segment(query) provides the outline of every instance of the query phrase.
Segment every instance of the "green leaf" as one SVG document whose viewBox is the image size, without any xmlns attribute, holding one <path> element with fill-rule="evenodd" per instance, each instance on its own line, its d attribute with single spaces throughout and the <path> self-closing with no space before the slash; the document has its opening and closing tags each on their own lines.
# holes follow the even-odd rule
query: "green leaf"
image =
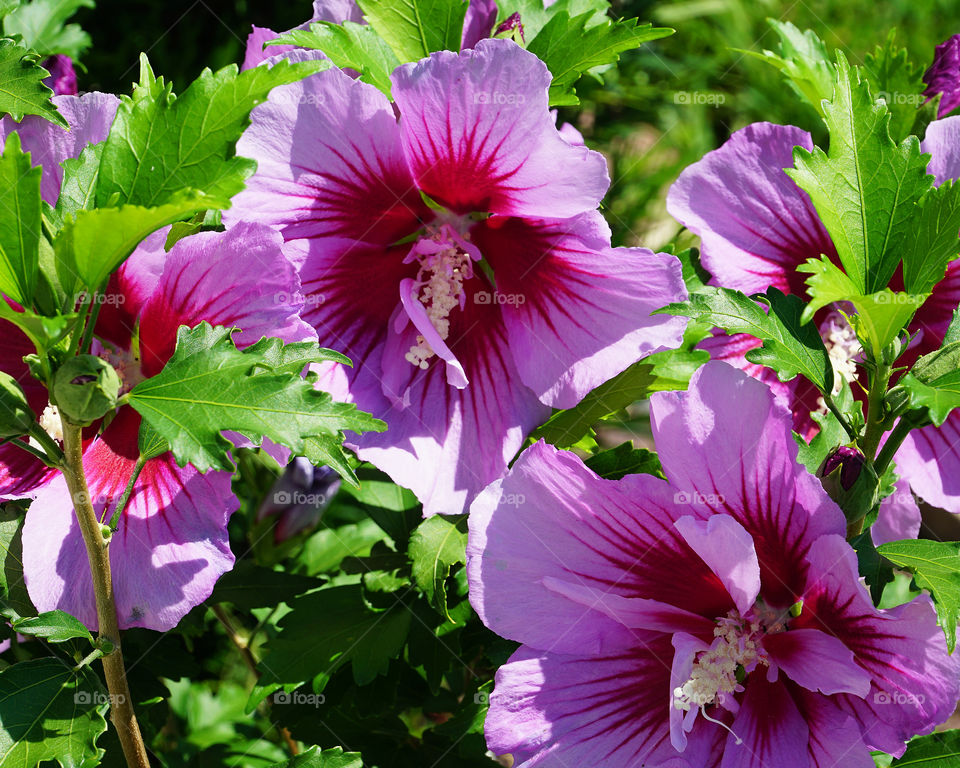
<svg viewBox="0 0 960 768">
<path fill-rule="evenodd" d="M 41 226 L 40 167 L 31 167 L 30 155 L 21 151 L 20 138 L 17 132 L 11 132 L 7 138 L 0 162 L 0 291 L 22 305 L 29 306 L 32 302 L 36 288 L 39 262 L 39 246 Z"/>
<path fill-rule="evenodd" d="M 365 605 L 359 584 L 325 589 L 296 598 L 289 603 L 291 610 L 278 624 L 279 634 L 268 641 L 261 665 L 261 686 L 280 684 L 291 689 L 312 679 L 314 692 L 320 692 L 338 669 L 348 663 L 352 665 L 353 678 L 357 685 L 368 685 L 379 675 L 387 672 L 390 660 L 397 657 L 402 650 L 409 628 L 412 614 L 399 600 L 387 611 L 373 612 Z"/>
<path fill-rule="evenodd" d="M 447 606 L 446 581 L 453 566 L 466 563 L 465 551 L 467 540 L 467 515 L 452 516 L 434 515 L 423 522 L 413 533 L 410 538 L 408 553 L 412 563 L 412 574 L 416 583 L 436 610 L 451 622 Z"/>
<path fill-rule="evenodd" d="M 190 463 L 202 472 L 215 468 L 232 471 L 233 464 L 229 454 L 232 445 L 221 433 L 228 430 L 239 431 L 258 444 L 265 437 L 288 447 L 297 455 L 304 455 L 307 438 L 318 435 L 337 438 L 342 443 L 342 431 L 382 431 L 386 425 L 350 404 L 335 402 L 328 393 L 319 391 L 297 374 L 271 368 L 269 356 L 262 353 L 260 345 L 241 351 L 237 349 L 228 330 L 203 323 L 192 329 L 180 328 L 176 350 L 160 374 L 138 384 L 128 395 L 128 401 L 169 445 L 180 466 Z M 312 361 L 341 360 L 342 356 L 315 346 Z"/>
<path fill-rule="evenodd" d="M 910 393 L 912 407 L 929 409 L 929 417 L 937 427 L 941 426 L 953 408 L 960 406 L 960 340 L 947 343 L 940 349 L 921 357 L 906 376 L 901 380 L 900 385 Z"/>
<path fill-rule="evenodd" d="M 908 60 L 906 49 L 899 48 L 894 42 L 896 29 L 891 29 L 886 42 L 883 46 L 877 46 L 874 53 L 866 53 L 864 70 L 872 92 L 884 100 L 891 113 L 890 132 L 894 140 L 900 140 L 910 134 L 916 120 L 918 109 L 926 100 L 922 93 L 925 87 L 922 77 L 924 69 L 916 67 Z"/>
<path fill-rule="evenodd" d="M 0 570 L 0 612 L 8 619 L 35 615 L 36 611 L 27 592 L 23 574 L 22 551 L 22 529 L 24 518 L 24 512 L 13 505 L 6 505 L 0 509 L 0 556 L 2 563 Z"/>
<path fill-rule="evenodd" d="M 79 210 L 75 219 L 68 219 L 54 243 L 56 269 L 61 285 L 71 295 L 80 287 L 92 292 L 101 287 L 109 275 L 124 262 L 144 238 L 161 228 L 211 206 L 212 200 L 204 195 L 187 191 L 152 209 L 135 205 Z"/>
<path fill-rule="evenodd" d="M 31 341 L 38 350 L 49 349 L 67 334 L 71 330 L 71 325 L 76 319 L 76 315 L 69 315 L 49 318 L 40 316 L 30 311 L 16 312 L 7 302 L 0 300 L 0 319 L 5 320 L 18 326 Z"/>
<path fill-rule="evenodd" d="M 879 553 L 898 566 L 910 570 L 918 587 L 929 591 L 933 598 L 941 626 L 946 636 L 948 649 L 952 654 L 956 640 L 956 629 L 960 604 L 960 542 L 945 542 L 926 540 L 904 540 L 881 545 L 878 549 Z"/>
<path fill-rule="evenodd" d="M 364 768 L 364 763 L 360 753 L 354 752 L 344 752 L 342 747 L 337 747 L 330 749 L 322 750 L 316 745 L 306 751 L 286 761 L 272 765 L 270 768 Z"/>
<path fill-rule="evenodd" d="M 218 581 L 209 602 L 228 602 L 240 609 L 245 610 L 262 607 L 274 607 L 310 590 L 323 586 L 323 581 L 309 577 L 271 569 L 257 565 L 248 559 L 241 559 L 235 568 L 222 576 Z"/>
<path fill-rule="evenodd" d="M 267 43 L 267 45 L 291 45 L 322 51 L 337 67 L 353 69 L 360 73 L 360 79 L 376 87 L 389 97 L 391 93 L 390 73 L 401 63 L 384 39 L 371 26 L 345 21 L 341 26 L 328 22 L 319 22 L 311 24 L 308 30 L 299 29 L 290 31 Z"/>
<path fill-rule="evenodd" d="M 58 643 L 73 639 L 86 639 L 92 644 L 93 638 L 89 630 L 75 617 L 63 611 L 57 610 L 42 613 L 36 617 L 19 619 L 13 622 L 13 629 L 21 634 L 44 638 L 49 642 Z"/>
<path fill-rule="evenodd" d="M 537 36 L 529 42 L 527 49 L 544 61 L 554 78 L 550 87 L 550 106 L 579 104 L 573 85 L 587 72 L 596 67 L 615 63 L 622 52 L 640 47 L 645 43 L 671 35 L 675 31 L 668 28 L 655 28 L 650 23 L 639 24 L 636 18 L 614 22 L 610 21 L 590 27 L 586 26 L 594 16 L 590 11 L 572 18 L 564 11 L 553 15 Z"/>
<path fill-rule="evenodd" d="M 762 346 L 747 353 L 747 360 L 775 369 L 781 381 L 788 381 L 801 373 L 824 393 L 832 392 L 834 376 L 829 356 L 818 331 L 812 324 L 802 324 L 801 319 L 804 303 L 799 297 L 785 295 L 772 286 L 767 293 L 751 298 L 740 292 L 724 288 L 708 288 L 699 293 L 692 294 L 687 302 L 672 304 L 657 312 L 686 316 L 701 322 L 720 327 L 731 333 L 747 333 L 763 341 Z M 768 304 L 769 312 L 763 310 L 758 301 Z"/>
<path fill-rule="evenodd" d="M 654 354 L 635 364 L 590 392 L 573 408 L 557 412 L 533 434 L 534 439 L 542 439 L 560 448 L 567 448 L 578 442 L 595 424 L 611 414 L 618 412 L 635 402 L 649 397 L 653 392 L 685 389 L 693 373 L 709 360 L 709 353 L 703 350 L 689 350 L 677 349 Z"/>
<path fill-rule="evenodd" d="M 634 448 L 633 444 L 628 441 L 614 448 L 597 453 L 586 459 L 585 465 L 603 479 L 617 480 L 629 474 L 650 474 L 664 479 L 662 468 L 657 454 L 645 449 Z"/>
<path fill-rule="evenodd" d="M 911 739 L 903 755 L 892 762 L 892 768 L 902 768 L 923 766 L 927 768 L 960 768 L 960 730 L 949 730 Z"/>
<path fill-rule="evenodd" d="M 812 320 L 816 312 L 823 307 L 836 302 L 849 301 L 862 294 L 857 287 L 846 273 L 845 273 L 827 257 L 823 256 L 819 259 L 810 259 L 805 263 L 797 267 L 796 271 L 811 274 L 806 280 L 810 301 L 802 313 L 801 322 L 806 323 Z"/>
<path fill-rule="evenodd" d="M 830 453 L 850 439 L 840 422 L 829 410 L 826 414 L 814 413 L 810 415 L 820 427 L 808 445 L 798 434 L 794 433 L 794 438 L 798 446 L 798 461 L 806 467 L 812 474 L 816 474 Z"/>
<path fill-rule="evenodd" d="M 463 25 L 468 3 L 461 0 L 357 0 L 369 24 L 390 47 L 401 63 L 416 61 L 428 56 L 433 52 L 443 50 L 459 52 Z"/>
<path fill-rule="evenodd" d="M 800 147 L 794 149 L 795 168 L 786 171 L 810 196 L 835 245 L 842 265 L 861 295 L 884 290 L 895 271 L 908 239 L 914 236 L 914 205 L 931 186 L 933 178 L 926 174 L 927 158 L 920 153 L 919 141 L 910 136 L 897 146 L 888 132 L 889 112 L 882 102 L 875 101 L 858 69 L 852 72 L 845 58 L 837 52 L 837 85 L 833 101 L 825 105 L 825 121 L 830 132 L 830 145 L 828 154 L 815 147 L 812 153 Z"/>
<path fill-rule="evenodd" d="M 960 185 L 950 180 L 931 190 L 920 202 L 914 216 L 911 236 L 904 245 L 902 257 L 904 284 L 907 292 L 913 294 L 927 294 L 944 278 L 946 267 L 960 253 Z"/>
<path fill-rule="evenodd" d="M 766 62 L 780 70 L 792 89 L 823 115 L 822 101 L 831 99 L 834 93 L 835 69 L 824 42 L 811 30 L 802 31 L 791 23 L 768 18 L 769 24 L 779 37 L 778 51 L 765 50 L 761 53 L 744 50 L 743 53 Z"/>
<path fill-rule="evenodd" d="M 553 16 L 561 12 L 566 13 L 572 18 L 589 12 L 590 16 L 587 22 L 587 28 L 608 23 L 610 4 L 605 0 L 558 0 L 548 5 L 541 0 L 508 0 L 498 3 L 498 23 L 502 22 L 515 12 L 520 14 L 526 40 L 530 42 L 536 37 Z"/>
<path fill-rule="evenodd" d="M 20 4 L 20 0 L 0 0 L 0 21 L 16 9 Z"/>
<path fill-rule="evenodd" d="M 869 587 L 874 604 L 879 604 L 886 585 L 894 579 L 893 570 L 889 562 L 880 556 L 873 542 L 872 535 L 869 528 L 849 541 L 857 554 L 858 568 L 859 573 Z"/>
<path fill-rule="evenodd" d="M 145 56 L 141 60 L 140 82 L 131 97 L 123 97 L 103 151 L 97 195 L 97 206 L 125 204 L 154 207 L 169 203 L 189 189 L 207 195 L 211 207 L 228 207 L 230 198 L 243 188 L 245 179 L 255 170 L 255 161 L 234 156 L 235 144 L 248 124 L 251 110 L 264 101 L 274 87 L 299 80 L 329 66 L 329 62 L 291 63 L 283 59 L 272 67 L 255 67 L 239 74 L 235 64 L 213 73 L 207 68 L 178 98 L 172 94 L 171 88 L 156 78 Z"/>
<path fill-rule="evenodd" d="M 327 435 L 314 435 L 306 438 L 303 456 L 315 466 L 327 466 L 335 470 L 346 482 L 355 487 L 359 487 L 359 481 L 345 451 L 342 446 L 342 441 L 339 436 Z"/>
<path fill-rule="evenodd" d="M 87 667 L 76 671 L 59 659 L 43 658 L 15 664 L 0 671 L 0 765 L 30 767 L 46 761 L 55 761 L 65 768 L 98 764 L 103 751 L 96 747 L 96 740 L 108 729 L 104 715 L 108 709 L 109 699 L 95 674 Z"/>
<path fill-rule="evenodd" d="M 909 294 L 886 289 L 866 296 L 861 296 L 853 298 L 857 313 L 851 317 L 851 322 L 864 346 L 870 349 L 875 359 L 881 359 L 884 348 L 896 339 L 899 334 L 927 298 L 927 294 Z"/>
<path fill-rule="evenodd" d="M 38 58 L 36 54 L 8 39 L 0 39 L 0 115 L 7 112 L 16 122 L 22 120 L 25 115 L 36 115 L 65 128 L 69 127 L 50 100 L 54 92 L 41 82 L 50 74 L 38 64 Z"/>
<path fill-rule="evenodd" d="M 78 24 L 65 24 L 80 8 L 94 8 L 96 3 L 92 0 L 32 0 L 20 5 L 18 9 L 5 18 L 3 24 L 4 31 L 7 36 L 21 35 L 26 45 L 45 56 L 56 54 L 64 54 L 76 60 L 92 44 L 89 36 Z"/>
<path fill-rule="evenodd" d="M 79 211 L 94 208 L 101 160 L 105 142 L 95 144 L 86 146 L 78 157 L 65 159 L 62 163 L 63 175 L 60 195 L 57 201 L 56 210 L 62 220 L 69 216 L 75 216 Z"/>
</svg>

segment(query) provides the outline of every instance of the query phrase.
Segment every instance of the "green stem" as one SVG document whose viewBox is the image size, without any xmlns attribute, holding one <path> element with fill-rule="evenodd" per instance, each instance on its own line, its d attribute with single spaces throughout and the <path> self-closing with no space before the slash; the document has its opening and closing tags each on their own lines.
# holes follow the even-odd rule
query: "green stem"
<svg viewBox="0 0 960 768">
<path fill-rule="evenodd" d="M 86 293 L 78 313 L 77 327 L 72 333 L 72 337 L 70 347 L 68 351 L 68 357 L 72 357 L 77 355 L 80 348 L 82 338 L 86 335 L 86 328 L 89 310 L 93 299 L 89 293 Z"/>
<path fill-rule="evenodd" d="M 93 293 L 93 305 L 92 310 L 82 337 L 79 350 L 80 354 L 87 354 L 89 350 L 95 328 L 98 318 L 101 306 L 100 302 L 96 301 L 98 293 Z"/>
<path fill-rule="evenodd" d="M 876 456 L 877 449 L 882 438 L 884 421 L 883 404 L 892 371 L 890 366 L 880 362 L 876 362 L 875 367 L 870 376 L 870 388 L 868 393 L 867 416 L 866 429 L 861 448 L 866 458 L 872 462 Z"/>
<path fill-rule="evenodd" d="M 92 652 L 85 657 L 74 669 L 75 672 L 87 666 L 97 659 L 104 656 L 104 651 L 99 648 L 95 648 Z"/>
<path fill-rule="evenodd" d="M 18 438 L 12 438 L 0 442 L 0 446 L 5 445 L 9 445 L 17 447 L 25 451 L 40 460 L 46 465 L 57 469 L 59 465 L 51 462 L 50 458 L 43 452 Z"/>
<path fill-rule="evenodd" d="M 105 676 L 111 697 L 111 719 L 117 731 L 129 768 L 149 768 L 149 761 L 134 710 L 132 697 L 128 686 L 120 642 L 120 634 L 112 580 L 108 546 L 92 503 L 82 464 L 83 453 L 81 428 L 61 418 L 64 440 L 64 476 L 74 504 L 76 515 L 86 547 L 90 566 L 97 612 L 99 638 L 108 642 L 113 650 L 102 658 Z"/>
</svg>

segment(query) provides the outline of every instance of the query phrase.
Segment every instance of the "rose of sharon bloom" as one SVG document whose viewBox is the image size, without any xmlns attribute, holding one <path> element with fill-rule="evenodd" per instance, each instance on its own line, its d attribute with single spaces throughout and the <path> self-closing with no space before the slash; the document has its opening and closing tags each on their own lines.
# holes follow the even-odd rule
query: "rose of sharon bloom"
<svg viewBox="0 0 960 768">
<path fill-rule="evenodd" d="M 252 114 L 252 124 L 238 143 L 238 153 L 258 160 L 258 171 L 224 217 L 228 224 L 252 218 L 280 229 L 289 255 L 300 263 L 307 306 L 303 316 L 317 328 L 322 343 L 333 345 L 356 361 L 355 369 L 333 364 L 320 369 L 322 387 L 387 421 L 388 430 L 379 437 L 361 436 L 357 453 L 418 494 L 426 513 L 460 513 L 478 492 L 499 476 L 531 430 L 558 408 L 574 406 L 586 393 L 648 353 L 679 344 L 686 322 L 649 313 L 686 294 L 676 258 L 642 249 L 611 249 L 608 228 L 596 208 L 609 183 L 603 156 L 562 139 L 548 110 L 549 71 L 538 59 L 508 40 L 485 40 L 463 54 L 442 52 L 393 72 L 393 92 L 400 119 L 382 92 L 331 69 L 277 90 Z"/>
<path fill-rule="evenodd" d="M 943 117 L 960 106 L 960 34 L 951 37 L 936 47 L 932 64 L 925 73 L 923 79 L 927 86 L 923 93 L 928 99 L 934 98 L 937 94 L 941 94 L 941 99 L 938 106 L 938 117 Z"/>
<path fill-rule="evenodd" d="M 68 131 L 41 118 L 32 116 L 25 117 L 21 123 L 15 123 L 8 117 L 0 118 L 0 153 L 9 133 L 15 129 L 20 135 L 23 151 L 30 153 L 33 166 L 42 166 L 41 195 L 46 202 L 55 205 L 59 196 L 62 178 L 61 161 L 78 156 L 85 146 L 105 140 L 119 101 L 113 94 L 90 93 L 83 96 L 54 96 L 53 101 L 70 126 Z M 22 357 L 35 351 L 26 336 L 10 323 L 0 320 L 3 361 L 2 370 L 15 377 L 23 388 L 32 409 L 40 415 L 47 405 L 47 390 L 31 376 Z M 19 448 L 0 445 L 0 500 L 20 497 L 26 491 L 40 482 L 51 473 L 43 464 Z"/>
<path fill-rule="evenodd" d="M 298 318 L 302 300 L 295 268 L 281 255 L 281 236 L 266 226 L 243 223 L 227 233 L 201 233 L 177 242 L 167 254 L 164 249 L 166 231 L 149 237 L 110 281 L 96 328 L 93 351 L 116 366 L 124 392 L 161 370 L 174 351 L 178 327 L 208 323 L 242 329 L 234 338 L 241 347 L 270 335 L 290 342 L 317 338 L 312 328 Z M 229 547 L 226 521 L 239 504 L 231 489 L 231 473 L 217 470 L 202 475 L 192 467 L 179 468 L 169 452 L 148 461 L 139 476 L 109 547 L 120 626 L 167 630 L 175 626 L 187 611 L 207 598 L 220 575 L 232 567 L 234 558 Z M 39 611 L 61 609 L 73 614 L 93 630 L 97 624 L 94 596 L 85 547 L 64 477 L 60 473 L 28 495 L 34 497 L 23 528 L 23 565 L 28 592 Z M 129 407 L 122 408 L 104 430 L 85 443 L 83 462 L 93 505 L 101 521 L 109 522 L 138 458 L 139 415 Z M 0 360 L 3 371 L 12 363 L 5 345 Z"/>
<path fill-rule="evenodd" d="M 808 196 L 782 170 L 793 166 L 793 146 L 813 147 L 810 135 L 796 127 L 757 122 L 737 132 L 722 146 L 685 170 L 668 194 L 668 211 L 702 239 L 702 260 L 716 284 L 749 293 L 766 290 L 770 285 L 806 298 L 805 275 L 796 271 L 800 264 L 824 254 L 836 261 L 836 251 Z M 896 456 L 897 469 L 915 493 L 934 505 L 960 513 L 960 414 L 953 413 L 941 428 L 928 427 L 909 438 Z M 811 431 L 810 411 L 818 408 L 816 390 L 800 377 L 784 385 L 770 369 L 749 364 L 742 355 L 762 342 L 747 335 L 711 339 L 706 345 L 714 357 L 726 360 L 767 382 L 795 415 L 795 427 L 807 437 Z M 917 340 L 897 365 L 912 364 L 918 356 L 938 349 L 960 298 L 960 260 L 955 260 L 907 327 Z M 853 332 L 838 311 L 819 313 L 820 328 L 838 379 L 854 379 L 862 350 Z M 960 118 L 948 118 L 931 124 L 922 148 L 934 156 L 927 170 L 940 181 L 960 176 Z M 919 514 L 912 502 L 903 508 L 919 525 Z"/>
<path fill-rule="evenodd" d="M 485 491 L 471 507 L 467 565 L 472 603 L 488 628 L 523 645 L 498 672 L 485 727 L 488 747 L 496 754 L 511 753 L 518 768 L 665 766 L 672 768 L 750 768 L 761 766 L 872 768 L 871 748 L 902 755 L 907 738 L 930 731 L 952 713 L 959 695 L 960 659 L 949 656 L 931 601 L 925 595 L 892 610 L 876 610 L 858 576 L 855 553 L 844 539 L 845 520 L 816 478 L 799 465 L 789 416 L 764 385 L 725 363 L 710 362 L 693 376 L 689 392 L 654 395 L 651 405 L 655 439 L 667 480 L 640 474 L 613 481 L 600 479 L 575 455 L 539 442 L 522 454 L 508 474 Z M 523 505 L 501 503 L 504 498 L 524 498 Z"/>
</svg>

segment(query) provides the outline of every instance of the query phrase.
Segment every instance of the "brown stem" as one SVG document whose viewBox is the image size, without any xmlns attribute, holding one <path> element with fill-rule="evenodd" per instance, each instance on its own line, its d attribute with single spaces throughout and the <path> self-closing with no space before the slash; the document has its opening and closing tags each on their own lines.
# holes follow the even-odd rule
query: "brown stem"
<svg viewBox="0 0 960 768">
<path fill-rule="evenodd" d="M 123 661 L 108 547 L 92 504 L 82 464 L 82 443 L 81 428 L 62 419 L 64 446 L 64 474 L 87 550 L 95 596 L 100 640 L 109 642 L 113 648 L 102 658 L 111 704 L 111 719 L 117 731 L 129 768 L 149 768 L 149 761 L 134 710 Z"/>
</svg>

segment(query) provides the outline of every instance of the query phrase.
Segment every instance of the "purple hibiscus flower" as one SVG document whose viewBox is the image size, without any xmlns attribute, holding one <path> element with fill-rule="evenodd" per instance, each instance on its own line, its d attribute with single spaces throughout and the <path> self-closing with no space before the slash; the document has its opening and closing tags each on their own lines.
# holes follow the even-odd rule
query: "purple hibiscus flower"
<svg viewBox="0 0 960 768">
<path fill-rule="evenodd" d="M 281 254 L 281 238 L 272 228 L 244 223 L 225 233 L 201 233 L 177 242 L 167 254 L 164 248 L 166 230 L 148 238 L 110 281 L 97 325 L 93 352 L 110 361 L 121 375 L 122 392 L 160 371 L 175 349 L 177 328 L 207 322 L 242 329 L 234 338 L 243 347 L 269 335 L 290 342 L 317 338 L 314 330 L 297 316 L 303 302 L 295 269 Z M 178 467 L 170 452 L 149 460 L 139 476 L 109 547 L 120 626 L 166 630 L 175 626 L 186 612 L 207 598 L 220 575 L 232 567 L 234 559 L 228 543 L 227 520 L 239 504 L 232 491 L 230 472 L 215 471 L 202 474 L 190 466 Z M 23 528 L 23 559 L 25 579 L 32 600 L 40 611 L 61 609 L 74 614 L 89 627 L 96 628 L 95 603 L 84 544 L 64 477 L 59 472 L 29 495 L 34 499 Z M 139 414 L 123 407 L 109 423 L 86 441 L 83 463 L 94 507 L 103 522 L 110 520 L 138 459 Z M 2 355 L 0 366 L 7 371 L 9 361 Z"/>
<path fill-rule="evenodd" d="M 855 554 L 843 537 L 846 520 L 815 477 L 798 464 L 790 417 L 764 385 L 725 363 L 711 362 L 694 375 L 688 392 L 655 394 L 651 406 L 654 435 L 667 480 L 636 474 L 615 482 L 598 478 L 575 455 L 539 442 L 525 452 L 502 480 L 491 485 L 471 506 L 468 560 L 471 602 L 489 628 L 523 645 L 498 672 L 486 722 L 487 745 L 497 754 L 511 753 L 518 767 L 560 768 L 576 765 L 699 768 L 789 765 L 799 768 L 872 767 L 871 748 L 902 755 L 906 738 L 930 731 L 951 714 L 959 696 L 960 661 L 949 656 L 931 602 L 925 595 L 892 610 L 876 610 L 858 576 Z"/>
<path fill-rule="evenodd" d="M 685 170 L 668 193 L 668 212 L 701 238 L 703 262 L 716 284 L 750 293 L 766 290 L 771 285 L 785 292 L 806 297 L 805 275 L 796 271 L 800 265 L 823 254 L 836 261 L 836 251 L 807 194 L 782 171 L 793 166 L 793 147 L 813 148 L 810 135 L 796 127 L 757 122 L 735 133 L 725 144 Z M 960 413 L 953 413 L 940 428 L 928 427 L 911 434 L 896 455 L 897 470 L 915 493 L 934 505 L 960 514 Z M 766 381 L 795 415 L 795 428 L 807 437 L 813 430 L 810 413 L 819 407 L 816 390 L 800 378 L 785 384 L 769 369 L 750 365 L 742 355 L 761 341 L 743 335 L 711 339 L 705 346 L 715 355 Z M 954 260 L 907 328 L 917 339 L 898 364 L 910 365 L 921 355 L 938 349 L 960 300 L 960 259 Z M 936 177 L 938 183 L 960 177 L 960 118 L 953 117 L 931 123 L 921 148 L 934 156 L 927 170 Z M 851 328 L 839 313 L 825 308 L 816 318 L 838 377 L 853 381 L 862 350 Z M 903 511 L 919 526 L 919 514 L 911 503 Z"/>
<path fill-rule="evenodd" d="M 252 218 L 280 229 L 290 258 L 299 263 L 307 305 L 303 316 L 317 328 L 322 342 L 342 350 L 358 363 L 354 369 L 334 364 L 320 369 L 322 387 L 387 421 L 387 433 L 357 440 L 358 453 L 416 492 L 427 514 L 461 512 L 477 492 L 499 476 L 531 430 L 549 416 L 551 407 L 570 408 L 592 389 L 646 354 L 679 344 L 685 323 L 649 313 L 685 294 L 677 259 L 643 249 L 611 249 L 608 227 L 596 208 L 609 183 L 603 156 L 562 139 L 548 109 L 549 72 L 538 59 L 508 40 L 485 40 L 461 55 L 443 51 L 419 62 L 399 67 L 392 76 L 396 108 L 376 89 L 332 69 L 277 90 L 252 115 L 252 124 L 238 143 L 238 153 L 258 160 L 258 171 L 224 217 L 227 224 Z"/>
<path fill-rule="evenodd" d="M 281 237 L 267 226 L 243 224 L 226 234 L 204 233 L 179 241 L 168 254 L 165 249 L 166 230 L 149 237 L 110 281 L 99 313 L 94 351 L 114 363 L 126 388 L 159 372 L 174 350 L 178 326 L 206 322 L 239 327 L 238 344 L 249 344 L 268 334 L 290 341 L 317 338 L 314 330 L 297 316 L 303 302 L 295 269 L 281 253 Z M 140 476 L 111 545 L 111 559 L 121 627 L 142 626 L 160 630 L 172 628 L 186 612 L 209 595 L 218 577 L 233 565 L 225 524 L 238 503 L 232 493 L 229 472 L 203 474 L 177 466 L 169 453 L 150 460 Z M 34 497 L 23 531 L 24 568 L 28 591 L 39 610 L 64 609 L 95 629 L 96 613 L 85 550 L 64 478 L 13 445 L 0 447 L 0 499 Z M 59 96 L 53 99 L 72 128 L 69 132 L 39 118 L 27 117 L 19 124 L 0 120 L 0 140 L 15 128 L 34 164 L 42 167 L 41 194 L 48 203 L 55 204 L 60 193 L 63 160 L 77 156 L 87 144 L 105 140 L 119 101 L 114 96 L 92 92 L 81 97 Z M 85 442 L 84 465 L 97 512 L 108 521 L 138 458 L 139 415 L 125 407 L 101 433 L 91 430 Z M 14 325 L 0 320 L 4 343 L 0 348 L 0 369 L 18 378 L 43 425 L 54 434 L 60 419 L 49 405 L 45 388 L 31 377 L 22 357 L 34 351 L 28 339 Z"/>
<path fill-rule="evenodd" d="M 938 117 L 942 118 L 960 105 L 960 34 L 952 36 L 936 47 L 932 64 L 925 73 L 923 79 L 927 87 L 922 94 L 930 100 L 938 94 L 942 94 L 938 109 Z"/>
</svg>

